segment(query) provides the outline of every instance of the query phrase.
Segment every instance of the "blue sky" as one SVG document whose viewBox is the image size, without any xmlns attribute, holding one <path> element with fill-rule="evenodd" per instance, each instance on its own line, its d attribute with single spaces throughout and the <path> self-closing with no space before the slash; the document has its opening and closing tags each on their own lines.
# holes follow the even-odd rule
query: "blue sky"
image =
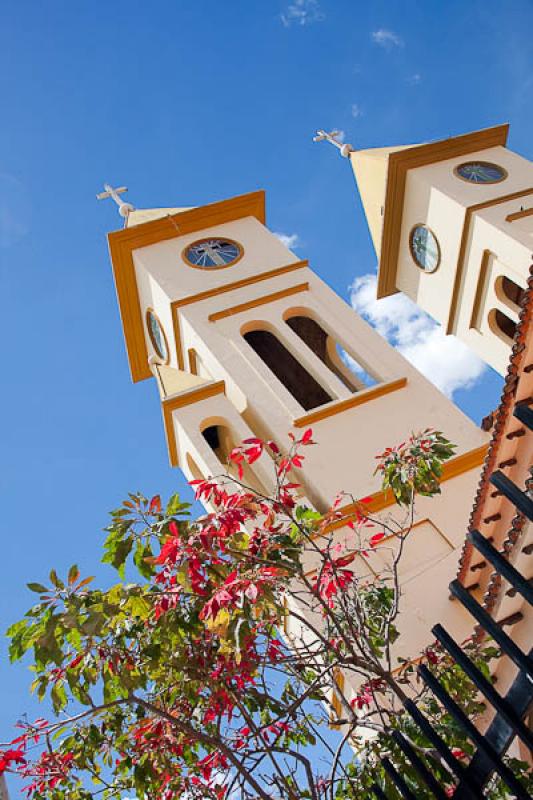
<svg viewBox="0 0 533 800">
<path fill-rule="evenodd" d="M 42 579 L 52 564 L 62 570 L 76 561 L 84 572 L 109 580 L 109 573 L 97 564 L 107 510 L 116 506 L 128 491 L 188 492 L 179 474 L 168 466 L 156 388 L 151 381 L 131 385 L 104 235 L 121 223 L 112 204 L 94 200 L 104 181 L 129 185 L 129 199 L 138 207 L 197 205 L 260 188 L 266 189 L 269 227 L 297 239 L 297 251 L 346 299 L 353 281 L 375 271 L 375 258 L 349 167 L 328 145 L 311 142 L 316 128 L 338 126 L 356 148 L 436 139 L 509 120 L 511 147 L 530 158 L 533 115 L 533 4 L 525 1 L 361 2 L 354 0 L 264 0 L 119 2 L 7 1 L 3 5 L 0 45 L 2 120 L 0 127 L 0 270 L 3 306 L 1 320 L 4 355 L 2 462 L 0 479 L 3 501 L 1 623 L 3 629 L 32 603 L 25 582 Z M 9 735 L 11 721 L 24 712 L 37 713 L 26 689 L 30 677 L 22 667 L 9 667 L 1 649 L 1 739 Z M 455 401 L 477 421 L 497 404 L 501 380 L 487 370 L 473 388 L 456 390 Z"/>
</svg>

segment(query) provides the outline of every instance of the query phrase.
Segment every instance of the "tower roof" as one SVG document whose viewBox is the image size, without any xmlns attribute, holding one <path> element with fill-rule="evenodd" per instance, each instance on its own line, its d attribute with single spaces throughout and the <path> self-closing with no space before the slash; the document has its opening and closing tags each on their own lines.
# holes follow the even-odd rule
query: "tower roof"
<svg viewBox="0 0 533 800">
<path fill-rule="evenodd" d="M 399 146 L 376 148 L 361 150 L 355 150 L 350 153 L 350 159 L 355 176 L 376 253 L 379 259 L 380 254 L 389 160 L 391 154 L 411 147 L 414 145 L 403 145 Z"/>
<path fill-rule="evenodd" d="M 175 215 L 185 211 L 188 211 L 196 207 L 178 207 L 176 208 L 163 208 L 141 209 L 135 209 L 128 214 L 125 227 L 130 228 L 137 225 L 154 220 Z"/>
</svg>

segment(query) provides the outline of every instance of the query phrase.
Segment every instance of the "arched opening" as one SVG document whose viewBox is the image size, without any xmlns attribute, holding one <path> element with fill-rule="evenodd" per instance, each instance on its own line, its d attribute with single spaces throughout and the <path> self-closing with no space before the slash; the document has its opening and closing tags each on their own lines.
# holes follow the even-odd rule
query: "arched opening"
<svg viewBox="0 0 533 800">
<path fill-rule="evenodd" d="M 307 411 L 329 402 L 333 399 L 318 382 L 292 354 L 274 334 L 264 329 L 256 329 L 243 334 L 245 340 L 302 407 Z"/>
<path fill-rule="evenodd" d="M 516 323 L 505 314 L 498 309 L 492 309 L 489 314 L 489 325 L 492 331 L 503 338 L 512 342 L 514 338 L 516 330 Z"/>
<path fill-rule="evenodd" d="M 205 440 L 217 458 L 226 473 L 232 477 L 241 480 L 247 486 L 260 493 L 265 494 L 264 487 L 252 468 L 247 463 L 240 463 L 243 470 L 243 475 L 242 479 L 238 478 L 238 469 L 236 465 L 229 461 L 229 456 L 236 444 L 229 427 L 220 423 L 215 423 L 209 425 L 202 429 L 202 435 Z"/>
<path fill-rule="evenodd" d="M 337 342 L 333 338 L 330 334 L 326 332 L 316 320 L 309 316 L 298 314 L 284 319 L 287 324 L 312 351 L 350 391 L 355 392 L 375 384 L 376 380 Z"/>
<path fill-rule="evenodd" d="M 526 294 L 526 289 L 522 288 L 512 280 L 506 276 L 500 276 L 497 281 L 497 293 L 500 297 L 500 299 L 507 300 L 516 306 L 520 306 Z"/>
<path fill-rule="evenodd" d="M 209 425 L 202 430 L 203 437 L 222 465 L 226 465 L 229 456 L 234 446 L 231 437 L 229 429 L 222 425 Z"/>
</svg>

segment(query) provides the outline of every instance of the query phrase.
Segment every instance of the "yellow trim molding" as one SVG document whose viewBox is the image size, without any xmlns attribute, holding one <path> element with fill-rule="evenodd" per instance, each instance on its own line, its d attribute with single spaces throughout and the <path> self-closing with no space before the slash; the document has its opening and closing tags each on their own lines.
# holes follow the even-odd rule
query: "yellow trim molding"
<svg viewBox="0 0 533 800">
<path fill-rule="evenodd" d="M 195 403 L 219 394 L 225 394 L 225 381 L 218 381 L 178 395 L 167 399 L 162 402 L 162 408 L 164 425 L 169 454 L 169 458 L 171 466 L 179 466 L 176 441 L 174 427 L 172 423 L 172 412 L 189 404 Z"/>
<path fill-rule="evenodd" d="M 299 428 L 305 427 L 309 425 L 342 412 L 348 409 L 358 406 L 406 386 L 408 379 L 404 377 L 396 380 L 380 384 L 361 391 L 346 399 L 333 401 L 293 421 L 293 426 Z"/>
<path fill-rule="evenodd" d="M 506 218 L 506 222 L 512 222 L 519 219 L 533 215 L 533 208 L 528 208 L 520 211 L 509 214 Z"/>
<path fill-rule="evenodd" d="M 198 375 L 197 358 L 197 354 L 195 348 L 188 348 L 189 371 L 194 375 Z"/>
<path fill-rule="evenodd" d="M 151 377 L 152 373 L 149 367 L 142 315 L 133 260 L 133 251 L 163 241 L 182 235 L 250 216 L 256 217 L 260 222 L 265 223 L 265 192 L 259 191 L 189 210 L 110 233 L 108 239 L 111 259 L 132 379 L 136 382 Z"/>
<path fill-rule="evenodd" d="M 363 504 L 352 503 L 340 508 L 339 513 L 343 516 L 326 527 L 326 533 L 344 526 L 357 517 L 356 511 L 359 505 L 365 513 L 376 513 L 396 503 L 391 490 L 383 491 L 379 490 L 370 496 L 370 501 Z M 488 443 L 462 454 L 451 459 L 443 465 L 443 473 L 441 477 L 441 483 L 471 470 L 482 465 L 487 453 Z"/>
<path fill-rule="evenodd" d="M 389 157 L 380 262 L 379 267 L 377 293 L 378 298 L 397 293 L 396 278 L 404 200 L 406 178 L 408 170 L 449 159 L 476 151 L 506 144 L 509 126 L 506 124 L 432 143 L 419 145 L 391 153 Z"/>
<path fill-rule="evenodd" d="M 267 272 L 255 275 L 186 297 L 171 303 L 171 308 L 177 359 L 178 365 L 180 369 L 184 369 L 184 361 L 182 349 L 181 334 L 179 322 L 178 309 L 185 306 L 244 287 L 304 268 L 308 267 L 308 260 L 301 260 L 284 266 L 276 268 Z"/>
<path fill-rule="evenodd" d="M 309 290 L 309 283 L 305 282 L 295 286 L 291 287 L 272 293 L 263 296 L 211 314 L 208 317 L 208 321 L 213 322 L 258 307 L 262 305 L 271 303 L 283 298 Z"/>
</svg>

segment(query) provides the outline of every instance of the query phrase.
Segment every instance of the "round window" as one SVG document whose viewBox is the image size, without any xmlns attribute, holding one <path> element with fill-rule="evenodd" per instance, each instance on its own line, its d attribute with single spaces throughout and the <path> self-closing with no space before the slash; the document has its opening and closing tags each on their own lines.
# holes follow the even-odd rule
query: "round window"
<svg viewBox="0 0 533 800">
<path fill-rule="evenodd" d="M 501 182 L 507 177 L 507 171 L 502 167 L 494 163 L 481 161 L 470 161 L 457 166 L 454 171 L 459 178 L 470 183 L 479 184 L 489 184 Z"/>
<path fill-rule="evenodd" d="M 149 335 L 151 342 L 156 353 L 164 362 L 168 361 L 169 353 L 167 339 L 161 324 L 157 316 L 153 310 L 148 309 L 146 313 L 146 322 Z"/>
<path fill-rule="evenodd" d="M 210 238 L 197 241 L 188 246 L 183 253 L 184 260 L 191 266 L 204 269 L 219 268 L 230 266 L 237 262 L 243 255 L 243 248 L 236 242 L 228 239 L 216 238 Z"/>
<path fill-rule="evenodd" d="M 431 230 L 423 224 L 419 224 L 412 229 L 409 242 L 412 257 L 416 264 L 424 271 L 429 273 L 433 272 L 438 268 L 440 261 L 440 248 L 437 239 Z"/>
</svg>

